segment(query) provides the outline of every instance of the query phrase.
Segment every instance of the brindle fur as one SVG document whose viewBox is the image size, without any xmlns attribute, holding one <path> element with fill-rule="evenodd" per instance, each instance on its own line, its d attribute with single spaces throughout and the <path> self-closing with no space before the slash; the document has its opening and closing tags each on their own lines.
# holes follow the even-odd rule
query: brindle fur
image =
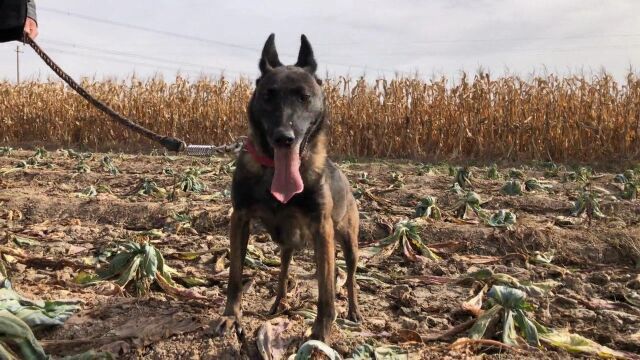
<svg viewBox="0 0 640 360">
<path fill-rule="evenodd" d="M 259 153 L 273 158 L 274 134 L 281 130 L 293 131 L 296 141 L 302 141 L 300 170 L 305 189 L 285 204 L 278 202 L 269 192 L 275 169 L 258 164 L 245 150 L 239 156 L 232 183 L 233 213 L 231 217 L 230 242 L 230 271 L 226 305 L 223 316 L 216 326 L 216 331 L 221 335 L 233 326 L 240 328 L 243 265 L 246 254 L 251 220 L 258 219 L 262 222 L 274 241 L 280 245 L 281 266 L 276 297 L 270 313 L 276 313 L 286 295 L 289 266 L 294 251 L 308 244 L 313 244 L 319 293 L 317 317 L 312 329 L 312 338 L 326 341 L 335 317 L 335 241 L 342 245 L 347 267 L 347 287 L 349 303 L 348 318 L 358 322 L 362 320 L 358 305 L 355 275 L 358 253 L 357 241 L 359 220 L 357 206 L 346 177 L 327 157 L 326 119 L 325 104 L 320 82 L 315 75 L 316 63 L 309 43 L 304 35 L 297 64 L 292 66 L 284 66 L 279 62 L 272 34 L 266 42 L 260 62 L 261 75 L 249 105 L 250 138 Z"/>
</svg>

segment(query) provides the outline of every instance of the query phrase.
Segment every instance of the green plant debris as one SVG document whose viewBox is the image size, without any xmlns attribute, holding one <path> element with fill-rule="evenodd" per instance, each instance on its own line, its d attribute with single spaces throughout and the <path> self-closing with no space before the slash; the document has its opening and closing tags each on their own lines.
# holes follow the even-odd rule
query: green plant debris
<svg viewBox="0 0 640 360">
<path fill-rule="evenodd" d="M 487 224 L 492 227 L 508 228 L 509 229 L 514 227 L 516 223 L 516 216 L 513 212 L 506 210 L 501 209 L 495 213 L 488 219 Z"/>
<path fill-rule="evenodd" d="M 523 195 L 523 184 L 519 181 L 521 180 L 513 179 L 512 180 L 508 180 L 503 186 L 501 189 L 501 193 L 511 196 L 516 196 Z"/>
<path fill-rule="evenodd" d="M 436 220 L 441 220 L 441 209 L 437 206 L 436 202 L 437 202 L 435 198 L 431 196 L 428 196 L 420 200 L 420 203 L 416 206 L 415 213 L 415 217 L 419 217 L 430 218 Z"/>
<path fill-rule="evenodd" d="M 203 172 L 199 169 L 191 168 L 186 171 L 181 177 L 179 181 L 179 187 L 182 191 L 189 192 L 196 192 L 198 193 L 204 191 L 206 188 L 205 184 L 198 178 Z"/>
<path fill-rule="evenodd" d="M 455 214 L 457 218 L 463 219 L 467 219 L 471 218 L 475 216 L 485 219 L 488 215 L 485 210 L 481 208 L 481 204 L 482 200 L 478 194 L 472 191 L 470 191 L 460 198 L 454 206 Z"/>
<path fill-rule="evenodd" d="M 419 224 L 417 220 L 404 220 L 399 222 L 395 225 L 394 232 L 389 236 L 383 239 L 379 240 L 375 246 L 367 248 L 367 252 L 370 254 L 369 263 L 377 263 L 390 256 L 398 249 L 401 249 L 402 253 L 407 260 L 414 262 L 418 261 L 423 262 L 440 260 L 440 257 L 433 252 L 422 240 L 418 234 Z"/>
<path fill-rule="evenodd" d="M 487 173 L 487 178 L 493 180 L 497 180 L 500 178 L 500 174 L 498 170 L 498 168 L 496 164 L 493 164 L 488 168 Z"/>
</svg>

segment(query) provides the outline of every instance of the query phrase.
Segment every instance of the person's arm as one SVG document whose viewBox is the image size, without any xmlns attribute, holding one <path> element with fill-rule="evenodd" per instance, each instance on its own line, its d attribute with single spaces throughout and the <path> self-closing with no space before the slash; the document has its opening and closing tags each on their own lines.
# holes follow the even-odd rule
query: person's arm
<svg viewBox="0 0 640 360">
<path fill-rule="evenodd" d="M 31 18 L 32 19 L 36 22 L 37 22 L 37 18 L 35 1 L 33 0 L 27 0 L 27 17 Z"/>
<path fill-rule="evenodd" d="M 24 30 L 33 40 L 38 36 L 38 29 L 36 9 L 35 0 L 27 0 L 27 17 Z"/>
</svg>

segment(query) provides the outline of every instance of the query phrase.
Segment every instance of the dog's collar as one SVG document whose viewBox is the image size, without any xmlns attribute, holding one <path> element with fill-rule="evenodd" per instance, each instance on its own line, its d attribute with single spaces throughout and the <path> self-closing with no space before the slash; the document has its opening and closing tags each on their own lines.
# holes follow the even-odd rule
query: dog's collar
<svg viewBox="0 0 640 360">
<path fill-rule="evenodd" d="M 266 156 L 259 154 L 257 150 L 252 142 L 248 137 L 244 144 L 245 149 L 250 155 L 253 159 L 255 161 L 261 165 L 267 167 L 274 167 L 274 160 Z"/>
</svg>

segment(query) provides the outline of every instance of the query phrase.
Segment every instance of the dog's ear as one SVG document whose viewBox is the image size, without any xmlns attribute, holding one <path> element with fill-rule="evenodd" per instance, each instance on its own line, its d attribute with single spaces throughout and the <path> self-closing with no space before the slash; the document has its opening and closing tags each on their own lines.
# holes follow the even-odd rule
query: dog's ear
<svg viewBox="0 0 640 360">
<path fill-rule="evenodd" d="M 267 40 L 263 48 L 262 55 L 260 60 L 259 65 L 260 70 L 263 75 L 268 72 L 274 68 L 284 65 L 280 61 L 275 45 L 275 34 L 272 33 Z"/>
<path fill-rule="evenodd" d="M 301 45 L 299 53 L 297 62 L 296 62 L 295 66 L 300 67 L 312 74 L 315 74 L 317 67 L 317 63 L 315 59 L 311 45 L 308 40 L 304 33 L 301 37 Z"/>
</svg>

